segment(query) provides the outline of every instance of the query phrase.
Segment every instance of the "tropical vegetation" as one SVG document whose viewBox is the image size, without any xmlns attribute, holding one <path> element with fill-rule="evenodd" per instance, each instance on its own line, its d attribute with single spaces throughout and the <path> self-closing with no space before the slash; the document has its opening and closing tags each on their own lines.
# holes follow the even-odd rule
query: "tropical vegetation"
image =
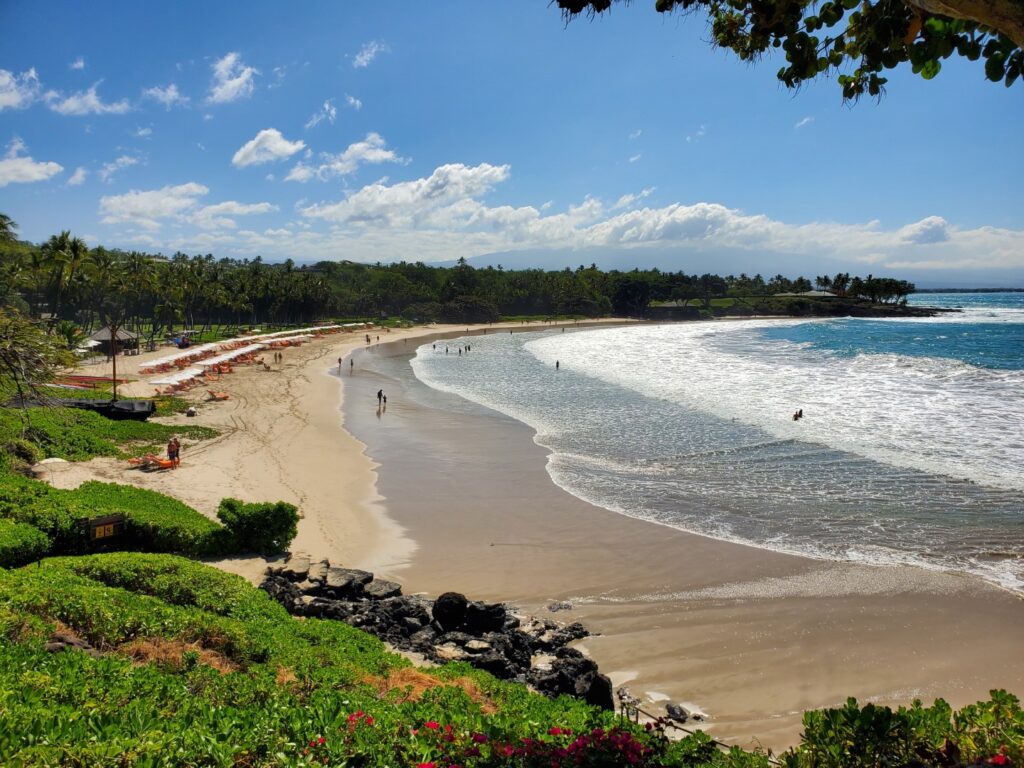
<svg viewBox="0 0 1024 768">
<path fill-rule="evenodd" d="M 776 759 L 763 752 L 721 747 L 702 732 L 668 740 L 665 720 L 641 725 L 566 697 L 550 700 L 463 664 L 420 670 L 369 635 L 335 620 L 293 620 L 277 603 L 239 577 L 178 557 L 158 554 L 114 553 L 73 558 L 54 558 L 28 568 L 0 572 L 0 762 L 7 766 L 408 766 L 440 768 L 496 766 L 709 766 L 717 768 L 764 768 L 781 763 L 790 768 L 878 768 L 882 766 L 1014 765 L 1023 758 L 1024 717 L 1016 697 L 994 690 L 991 699 L 955 712 L 944 702 L 896 709 L 849 701 L 845 707 L 806 714 L 801 744 Z"/>
<path fill-rule="evenodd" d="M 26 315 L 45 322 L 48 332 L 71 349 L 100 324 L 127 328 L 150 342 L 183 327 L 214 334 L 229 333 L 241 326 L 305 323 L 327 318 L 352 317 L 376 319 L 395 317 L 421 321 L 488 322 L 509 317 L 643 315 L 651 302 L 680 301 L 694 303 L 709 311 L 712 299 L 731 297 L 761 298 L 810 291 L 813 283 L 805 277 L 692 274 L 656 270 L 604 271 L 593 265 L 549 271 L 538 269 L 506 270 L 500 265 L 477 269 L 463 259 L 448 268 L 421 263 L 365 264 L 346 261 L 324 261 L 308 265 L 264 263 L 260 258 L 240 260 L 178 253 L 168 257 L 96 247 L 92 249 L 66 231 L 37 246 L 21 242 L 0 243 L 0 304 L 20 308 Z M 854 277 L 842 273 L 819 284 L 847 300 L 898 303 L 915 289 L 912 283 L 888 278 Z"/>
<path fill-rule="evenodd" d="M 881 96 L 887 82 L 884 72 L 909 65 L 912 72 L 928 80 L 939 74 L 943 61 L 954 56 L 983 62 L 985 78 L 1009 87 L 1017 81 L 1024 69 L 1024 3 L 1015 0 L 830 0 L 820 3 L 809 0 L 655 0 L 655 9 L 661 13 L 706 13 L 712 44 L 732 50 L 743 61 L 756 61 L 773 49 L 781 49 L 786 61 L 776 75 L 788 88 L 796 88 L 820 76 L 835 75 L 845 100 L 855 100 L 864 94 Z M 610 10 L 614 0 L 557 0 L 567 20 L 584 13 L 597 14 Z"/>
</svg>

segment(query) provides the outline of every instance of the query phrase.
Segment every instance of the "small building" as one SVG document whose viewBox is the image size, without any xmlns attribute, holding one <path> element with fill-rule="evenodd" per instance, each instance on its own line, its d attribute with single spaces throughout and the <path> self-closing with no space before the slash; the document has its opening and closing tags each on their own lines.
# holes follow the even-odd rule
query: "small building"
<svg viewBox="0 0 1024 768">
<path fill-rule="evenodd" d="M 123 328 L 118 328 L 116 334 L 116 342 L 117 352 L 133 351 L 138 350 L 138 335 Z M 108 356 L 112 353 L 111 335 L 112 337 L 110 326 L 105 326 L 91 335 L 89 339 L 98 343 L 97 351 Z"/>
</svg>

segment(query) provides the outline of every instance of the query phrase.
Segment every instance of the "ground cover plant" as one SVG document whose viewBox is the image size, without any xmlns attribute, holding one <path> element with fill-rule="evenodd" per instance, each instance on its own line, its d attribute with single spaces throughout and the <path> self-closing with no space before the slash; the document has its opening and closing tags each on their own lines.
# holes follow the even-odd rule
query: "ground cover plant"
<svg viewBox="0 0 1024 768">
<path fill-rule="evenodd" d="M 270 555 L 284 550 L 295 534 L 298 514 L 294 506 L 282 502 L 249 504 L 227 499 L 221 511 L 223 526 L 172 497 L 152 491 L 114 483 L 88 482 L 73 490 L 58 489 L 25 475 L 26 469 L 46 456 L 78 461 L 98 456 L 120 457 L 157 450 L 173 434 L 196 440 L 216 436 L 216 431 L 205 427 L 156 424 L 152 422 L 112 421 L 91 412 L 42 407 L 28 409 L 28 428 L 12 409 L 0 408 L 0 524 L 0 567 L 18 566 L 48 554 L 82 553 L 87 547 L 86 535 L 77 523 L 81 519 L 113 514 L 125 515 L 127 529 L 116 546 L 144 551 L 175 552 L 197 557 L 256 552 Z"/>
<path fill-rule="evenodd" d="M 0 764 L 100 766 L 433 766 L 697 766 L 769 768 L 767 754 L 721 749 L 703 732 L 674 742 L 665 738 L 662 722 L 641 726 L 566 697 L 552 701 L 462 664 L 424 670 L 388 650 L 379 640 L 342 623 L 315 619 L 298 620 L 241 578 L 174 555 L 114 553 L 70 558 L 55 558 L 18 570 L 0 571 Z M 802 744 L 780 757 L 787 768 L 900 766 L 1015 765 L 1023 758 L 1024 718 L 1016 698 L 995 691 L 991 700 L 954 712 L 943 702 L 893 710 L 851 701 L 843 708 L 806 714 Z M 48 652 L 55 637 L 81 639 L 92 648 Z"/>
</svg>

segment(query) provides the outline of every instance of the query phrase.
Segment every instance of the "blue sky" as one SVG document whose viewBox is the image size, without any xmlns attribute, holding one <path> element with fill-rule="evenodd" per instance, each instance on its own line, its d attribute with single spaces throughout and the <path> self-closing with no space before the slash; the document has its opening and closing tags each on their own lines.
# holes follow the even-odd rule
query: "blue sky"
<svg viewBox="0 0 1024 768">
<path fill-rule="evenodd" d="M 703 20 L 657 14 L 646 0 L 566 26 L 548 0 L 518 0 L 376 3 L 39 3 L 8 0 L 0 5 L 5 44 L 0 54 L 0 210 L 17 221 L 21 237 L 38 242 L 65 228 L 95 245 L 269 259 L 440 260 L 515 252 L 539 266 L 619 258 L 689 271 L 821 274 L 841 269 L 909 277 L 923 284 L 1024 284 L 1024 155 L 1020 143 L 1024 88 L 987 84 L 977 63 L 949 61 L 933 82 L 894 73 L 883 101 L 844 105 L 835 81 L 821 80 L 794 94 L 776 83 L 777 59 L 749 65 L 709 46 Z"/>
</svg>

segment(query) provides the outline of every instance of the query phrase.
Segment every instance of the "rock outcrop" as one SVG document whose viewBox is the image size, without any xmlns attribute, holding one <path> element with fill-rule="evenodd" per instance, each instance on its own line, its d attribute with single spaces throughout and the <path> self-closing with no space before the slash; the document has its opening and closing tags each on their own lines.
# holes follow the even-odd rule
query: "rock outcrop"
<svg viewBox="0 0 1024 768">
<path fill-rule="evenodd" d="M 438 663 L 463 661 L 503 679 L 527 683 L 549 696 L 568 694 L 608 710 L 614 709 L 611 680 L 598 672 L 597 664 L 567 644 L 590 634 L 579 622 L 563 626 L 552 621 L 513 615 L 504 604 L 469 600 L 460 593 L 446 592 L 433 601 L 422 597 L 402 595 L 400 584 L 375 578 L 370 572 L 332 566 L 328 561 L 312 562 L 307 556 L 293 555 L 285 562 L 270 567 L 261 588 L 294 615 L 339 620 L 365 630 L 401 650 L 415 651 Z"/>
</svg>

